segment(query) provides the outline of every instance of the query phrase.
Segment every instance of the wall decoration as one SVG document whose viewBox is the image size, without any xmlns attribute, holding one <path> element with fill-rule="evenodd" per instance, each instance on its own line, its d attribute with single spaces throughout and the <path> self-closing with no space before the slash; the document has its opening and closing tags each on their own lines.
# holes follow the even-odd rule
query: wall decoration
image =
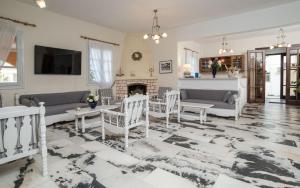
<svg viewBox="0 0 300 188">
<path fill-rule="evenodd" d="M 173 68 L 172 67 L 172 60 L 166 60 L 164 61 L 160 61 L 159 64 L 159 73 L 161 74 L 172 73 Z"/>
<path fill-rule="evenodd" d="M 140 61 L 142 58 L 142 53 L 137 51 L 133 53 L 131 57 L 132 59 L 132 60 L 136 61 Z"/>
</svg>

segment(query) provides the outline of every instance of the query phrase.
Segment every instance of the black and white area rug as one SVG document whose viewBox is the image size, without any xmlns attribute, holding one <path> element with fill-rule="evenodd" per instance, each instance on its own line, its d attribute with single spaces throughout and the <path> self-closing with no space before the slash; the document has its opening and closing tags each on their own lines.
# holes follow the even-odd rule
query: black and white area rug
<svg viewBox="0 0 300 188">
<path fill-rule="evenodd" d="M 191 120 L 182 119 L 181 123 L 176 123 L 176 117 L 172 118 L 170 128 L 166 128 L 164 119 L 150 118 L 150 124 L 149 139 L 144 139 L 144 128 L 142 127 L 131 130 L 129 134 L 129 149 L 124 152 L 124 135 L 108 132 L 104 143 L 102 140 L 100 127 L 90 128 L 84 134 L 74 131 L 74 122 L 58 123 L 47 128 L 48 166 L 49 176 L 45 178 L 41 176 L 40 156 L 36 155 L 31 161 L 27 158 L 19 160 L 0 166 L 0 187 L 22 187 L 31 188 L 43 187 L 50 188 L 55 187 L 100 188 L 105 187 L 112 188 L 121 187 L 135 188 L 202 187 L 213 187 L 221 174 L 244 183 L 243 188 L 257 187 L 266 188 L 300 187 L 300 108 L 281 104 L 266 104 L 265 106 L 259 105 L 247 105 L 243 111 L 242 117 L 237 121 L 230 119 L 209 116 L 206 124 L 200 125 L 198 120 Z"/>
</svg>

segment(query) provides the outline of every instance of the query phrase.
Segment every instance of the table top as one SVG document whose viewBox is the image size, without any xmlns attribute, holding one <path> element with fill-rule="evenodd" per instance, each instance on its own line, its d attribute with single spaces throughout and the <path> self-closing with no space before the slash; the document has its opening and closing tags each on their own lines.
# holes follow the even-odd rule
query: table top
<svg viewBox="0 0 300 188">
<path fill-rule="evenodd" d="M 215 105 L 210 104 L 196 103 L 184 102 L 180 102 L 180 106 L 185 107 L 201 108 L 210 108 L 214 106 Z"/>
<path fill-rule="evenodd" d="M 84 108 L 80 108 L 80 110 L 75 110 L 77 109 L 65 111 L 68 113 L 71 113 L 77 116 L 88 115 L 88 114 L 99 113 L 101 110 L 106 109 L 108 110 L 115 109 L 121 106 L 119 105 L 103 105 L 99 106 L 95 106 L 97 107 L 94 109 L 89 108 L 91 107 Z"/>
</svg>

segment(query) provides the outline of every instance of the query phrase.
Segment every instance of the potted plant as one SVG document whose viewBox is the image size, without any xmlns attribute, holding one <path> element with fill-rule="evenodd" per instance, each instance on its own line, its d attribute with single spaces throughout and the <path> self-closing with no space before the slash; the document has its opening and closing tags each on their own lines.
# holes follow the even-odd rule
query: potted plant
<svg viewBox="0 0 300 188">
<path fill-rule="evenodd" d="M 210 59 L 209 64 L 209 68 L 211 68 L 213 77 L 214 79 L 216 76 L 217 72 L 221 67 L 222 66 L 221 61 L 216 58 L 212 61 Z"/>
<path fill-rule="evenodd" d="M 87 98 L 87 102 L 89 105 L 91 109 L 95 109 L 95 108 L 97 105 L 99 98 L 99 96 L 98 95 L 90 94 Z"/>
</svg>

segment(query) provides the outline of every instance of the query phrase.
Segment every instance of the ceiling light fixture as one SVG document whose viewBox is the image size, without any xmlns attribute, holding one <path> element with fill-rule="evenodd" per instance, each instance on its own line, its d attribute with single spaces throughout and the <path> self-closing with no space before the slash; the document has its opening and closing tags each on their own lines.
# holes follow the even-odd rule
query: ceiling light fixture
<svg viewBox="0 0 300 188">
<path fill-rule="evenodd" d="M 151 34 L 145 34 L 143 37 L 145 40 L 151 37 L 152 39 L 153 40 L 154 40 L 156 44 L 159 44 L 161 38 L 167 38 L 167 33 L 160 33 L 160 26 L 158 24 L 158 18 L 157 14 L 158 10 L 156 8 L 154 11 L 154 15 L 152 29 Z"/>
<path fill-rule="evenodd" d="M 219 53 L 220 55 L 228 53 L 232 53 L 235 51 L 232 49 L 228 48 L 228 43 L 226 37 L 223 37 L 222 40 L 222 48 L 219 49 Z"/>
<path fill-rule="evenodd" d="M 46 8 L 46 4 L 45 0 L 36 0 L 36 4 L 41 8 Z"/>
<path fill-rule="evenodd" d="M 274 45 L 270 46 L 270 49 L 285 47 L 291 47 L 291 44 L 290 43 L 286 43 L 285 41 L 286 35 L 283 29 L 284 28 L 280 28 L 278 34 L 277 38 L 276 36 L 277 40 L 277 43 Z"/>
</svg>

